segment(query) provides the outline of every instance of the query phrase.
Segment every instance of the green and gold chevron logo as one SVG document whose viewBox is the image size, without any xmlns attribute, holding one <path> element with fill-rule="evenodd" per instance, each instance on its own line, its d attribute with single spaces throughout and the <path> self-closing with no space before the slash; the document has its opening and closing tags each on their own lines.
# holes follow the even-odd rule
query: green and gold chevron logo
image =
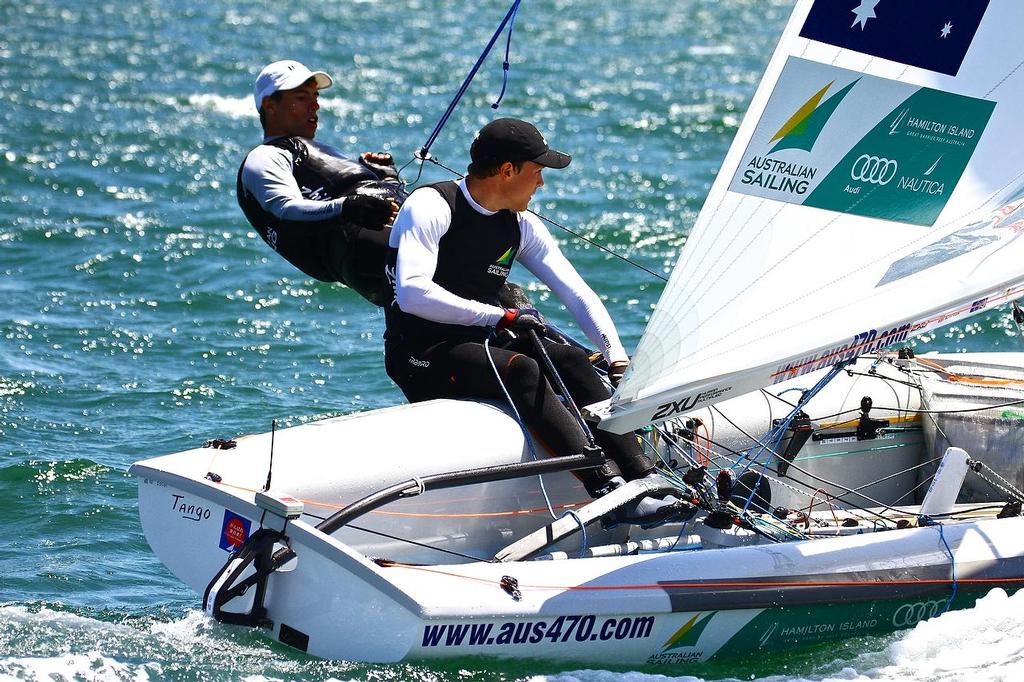
<svg viewBox="0 0 1024 682">
<path fill-rule="evenodd" d="M 770 154 L 783 149 L 800 149 L 806 151 L 811 150 L 825 125 L 840 103 L 859 80 L 858 78 L 830 97 L 823 103 L 819 104 L 826 93 L 834 83 L 833 81 L 823 87 L 810 98 L 790 117 L 769 142 L 779 142 L 768 153 Z"/>
<path fill-rule="evenodd" d="M 501 255 L 495 263 L 496 265 L 500 265 L 510 267 L 514 258 L 517 248 L 514 246 L 508 249 L 505 253 Z"/>
<path fill-rule="evenodd" d="M 697 645 L 701 635 L 710 621 L 717 612 L 712 612 L 702 617 L 700 613 L 695 615 L 689 620 L 671 637 L 665 643 L 662 650 L 663 653 L 671 650 L 686 647 L 692 647 Z"/>
</svg>

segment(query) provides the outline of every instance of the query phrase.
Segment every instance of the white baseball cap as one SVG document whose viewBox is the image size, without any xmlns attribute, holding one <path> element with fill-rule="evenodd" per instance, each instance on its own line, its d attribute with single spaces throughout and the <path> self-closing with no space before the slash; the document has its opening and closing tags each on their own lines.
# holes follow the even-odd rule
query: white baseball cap
<svg viewBox="0 0 1024 682">
<path fill-rule="evenodd" d="M 292 60 L 280 60 L 265 66 L 256 79 L 254 89 L 255 104 L 258 111 L 262 109 L 262 102 L 264 98 L 282 90 L 290 90 L 301 86 L 311 78 L 315 78 L 319 91 L 328 88 L 333 84 L 333 79 L 326 73 L 322 71 L 314 72 L 299 62 Z"/>
</svg>

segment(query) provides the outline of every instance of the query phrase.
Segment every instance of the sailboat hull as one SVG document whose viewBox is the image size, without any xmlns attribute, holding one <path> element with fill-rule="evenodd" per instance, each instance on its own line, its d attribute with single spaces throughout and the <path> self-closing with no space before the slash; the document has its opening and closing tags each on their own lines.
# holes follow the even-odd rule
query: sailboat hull
<svg viewBox="0 0 1024 682">
<path fill-rule="evenodd" d="M 206 447 L 135 463 L 142 525 L 155 554 L 184 582 L 201 595 L 241 543 L 262 527 L 282 528 L 295 559 L 268 576 L 263 603 L 275 639 L 324 658 L 383 662 L 482 655 L 617 664 L 676 665 L 905 627 L 944 611 L 957 579 L 953 608 L 968 606 L 992 587 L 1014 590 L 1024 573 L 1024 520 L 1019 517 L 872 533 L 871 523 L 833 529 L 813 540 L 773 544 L 741 529 L 717 530 L 696 521 L 643 531 L 625 526 L 605 531 L 597 523 L 545 550 L 550 560 L 498 563 L 485 561 L 508 543 L 549 522 L 552 517 L 589 500 L 575 478 L 565 473 L 510 480 L 425 493 L 385 505 L 327 536 L 315 525 L 339 509 L 387 485 L 440 472 L 531 461 L 533 456 L 516 421 L 495 406 L 466 401 L 435 401 L 321 421 L 267 434 L 236 438 L 231 448 Z M 289 523 L 256 505 L 256 496 L 271 474 L 270 493 L 302 500 L 305 514 Z M 255 600 L 252 590 L 229 607 L 245 613 Z M 627 543 L 652 543 L 678 551 L 642 552 Z M 859 400 L 859 389 L 844 391 Z M 602 557 L 597 548 L 614 549 Z"/>
<path fill-rule="evenodd" d="M 955 608 L 966 607 L 994 586 L 1013 590 L 1024 571 L 1024 518 L 975 523 L 967 527 L 925 528 L 780 545 L 596 559 L 527 562 L 514 564 L 379 565 L 301 522 L 289 524 L 287 534 L 298 559 L 293 571 L 272 575 L 266 605 L 275 638 L 322 658 L 387 662 L 475 656 L 534 658 L 608 664 L 686 664 L 859 635 L 874 634 L 910 626 L 944 612 L 953 590 L 953 566 L 957 576 Z M 521 596 L 518 600 L 501 586 L 507 576 L 516 579 Z"/>
</svg>

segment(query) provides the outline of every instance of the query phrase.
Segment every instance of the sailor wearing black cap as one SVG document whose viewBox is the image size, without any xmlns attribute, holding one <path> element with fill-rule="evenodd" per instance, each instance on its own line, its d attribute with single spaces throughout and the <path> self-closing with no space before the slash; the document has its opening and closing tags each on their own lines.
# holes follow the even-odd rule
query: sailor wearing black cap
<svg viewBox="0 0 1024 682">
<path fill-rule="evenodd" d="M 505 397 L 492 368 L 494 364 L 517 409 L 531 430 L 557 455 L 582 454 L 589 446 L 586 435 L 546 381 L 525 333 L 544 329 L 536 310 L 501 307 L 498 299 L 514 260 L 519 261 L 553 291 L 571 313 L 585 334 L 602 351 L 617 379 L 629 361 L 613 323 L 602 302 L 563 255 L 544 224 L 526 209 L 535 192 L 544 185 L 543 170 L 568 167 L 572 157 L 552 149 L 537 128 L 524 121 L 503 117 L 481 128 L 470 148 L 471 163 L 465 180 L 424 186 L 411 194 L 399 212 L 390 239 L 389 276 L 394 281 L 395 299 L 386 309 L 386 369 L 411 402 L 443 397 L 501 399 Z M 652 474 L 654 466 L 633 435 L 620 436 L 598 431 L 597 442 L 617 466 L 582 471 L 579 478 L 595 497 L 627 480 Z M 545 347 L 577 404 L 591 404 L 610 396 L 584 351 L 571 345 L 545 341 Z M 642 498 L 621 520 L 649 525 L 680 505 L 678 498 Z M 506 329 L 513 333 L 496 337 L 487 350 L 483 341 Z"/>
</svg>

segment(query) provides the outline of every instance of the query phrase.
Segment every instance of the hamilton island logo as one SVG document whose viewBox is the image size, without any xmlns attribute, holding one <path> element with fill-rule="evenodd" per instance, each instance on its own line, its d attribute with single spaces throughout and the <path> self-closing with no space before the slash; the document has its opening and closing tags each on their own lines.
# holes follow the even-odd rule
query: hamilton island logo
<svg viewBox="0 0 1024 682">
<path fill-rule="evenodd" d="M 511 266 L 518 248 L 513 246 L 505 252 L 492 264 L 487 269 L 488 274 L 497 275 L 503 277 L 507 277 L 510 272 Z"/>
<path fill-rule="evenodd" d="M 839 105 L 860 79 L 856 79 L 824 100 L 825 96 L 835 83 L 834 79 L 816 92 L 797 109 L 768 141 L 773 145 L 765 156 L 755 155 L 749 160 L 740 180 L 741 184 L 755 186 L 774 191 L 791 193 L 802 196 L 806 194 L 818 170 L 815 166 L 791 162 L 771 157 L 778 152 L 790 149 L 811 152 L 825 126 Z"/>
</svg>

